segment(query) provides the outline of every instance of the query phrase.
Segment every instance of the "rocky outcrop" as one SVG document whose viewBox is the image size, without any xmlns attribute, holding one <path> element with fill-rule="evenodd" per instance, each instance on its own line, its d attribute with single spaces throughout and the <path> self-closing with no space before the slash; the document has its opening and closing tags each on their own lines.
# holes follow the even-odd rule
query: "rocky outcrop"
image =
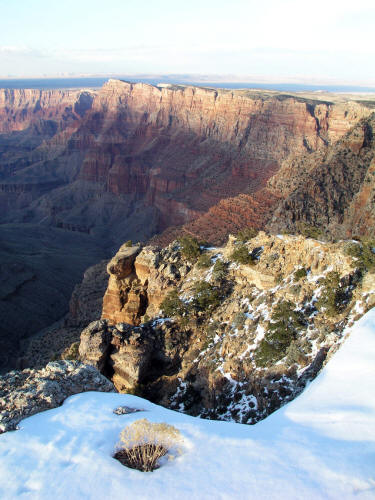
<svg viewBox="0 0 375 500">
<path fill-rule="evenodd" d="M 140 251 L 140 246 L 132 246 L 130 247 L 125 244 L 121 247 L 117 253 L 107 266 L 107 271 L 110 276 L 107 289 L 103 299 L 103 308 L 102 317 L 111 319 L 114 323 L 121 322 L 128 322 L 134 324 L 139 321 L 147 300 L 143 293 L 143 291 L 138 285 L 134 271 L 134 262 L 137 255 Z"/>
<path fill-rule="evenodd" d="M 76 361 L 60 361 L 49 363 L 46 367 L 40 370 L 27 369 L 22 371 L 12 371 L 0 378 L 0 433 L 17 429 L 20 421 L 25 418 L 45 410 L 60 406 L 68 396 L 87 391 L 111 392 L 115 390 L 112 383 L 97 371 L 94 367 L 85 365 Z"/>
<path fill-rule="evenodd" d="M 110 276 L 107 289 L 103 301 L 102 318 L 107 320 L 112 324 L 123 322 L 134 325 L 139 325 L 146 315 L 152 317 L 158 314 L 161 303 L 167 294 L 190 270 L 189 263 L 182 260 L 179 244 L 175 242 L 163 250 L 152 246 L 147 246 L 142 249 L 138 246 L 129 248 L 122 246 L 119 251 L 106 267 Z"/>
<path fill-rule="evenodd" d="M 92 324 L 81 334 L 80 359 L 92 364 L 111 377 L 118 390 L 136 392 L 160 404 L 196 415 L 254 424 L 300 393 L 308 381 L 315 377 L 332 351 L 336 349 L 345 337 L 346 327 L 375 305 L 374 270 L 367 271 L 359 259 L 361 244 L 350 241 L 326 243 L 301 236 L 280 235 L 276 236 L 260 232 L 256 237 L 243 242 L 232 236 L 223 248 L 201 248 L 202 257 L 197 262 L 183 258 L 181 245 L 175 241 L 163 250 L 150 246 L 143 248 L 128 269 L 147 298 L 147 307 L 134 325 L 115 322 L 116 312 L 107 309 L 108 319 Z M 166 320 L 160 309 L 161 301 L 167 297 L 174 297 L 167 310 L 170 318 Z M 121 314 L 126 314 L 126 303 Z M 173 296 L 167 294 L 173 289 Z"/>
<path fill-rule="evenodd" d="M 108 362 L 108 358 L 112 333 L 111 329 L 109 329 L 106 321 L 101 320 L 99 321 L 95 321 L 91 323 L 82 331 L 80 340 L 79 351 L 79 355 L 81 360 L 101 371 L 104 371 L 106 363 Z"/>
</svg>

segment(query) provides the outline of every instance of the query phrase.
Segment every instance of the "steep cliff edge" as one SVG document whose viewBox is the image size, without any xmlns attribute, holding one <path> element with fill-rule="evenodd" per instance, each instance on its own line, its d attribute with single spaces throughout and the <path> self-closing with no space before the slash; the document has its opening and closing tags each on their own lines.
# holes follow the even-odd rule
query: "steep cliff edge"
<svg viewBox="0 0 375 500">
<path fill-rule="evenodd" d="M 109 265 L 110 280 L 103 305 L 102 320 L 93 323 L 81 333 L 80 359 L 95 366 L 112 379 L 119 391 L 137 391 L 153 401 L 175 409 L 204 417 L 255 423 L 297 395 L 319 371 L 329 355 L 341 342 L 345 335 L 345 328 L 375 305 L 375 258 L 370 247 L 357 242 L 324 243 L 299 236 L 272 236 L 261 232 L 255 237 L 245 241 L 231 237 L 224 248 L 189 247 L 185 240 L 173 243 L 163 250 L 153 247 L 122 249 Z"/>
</svg>

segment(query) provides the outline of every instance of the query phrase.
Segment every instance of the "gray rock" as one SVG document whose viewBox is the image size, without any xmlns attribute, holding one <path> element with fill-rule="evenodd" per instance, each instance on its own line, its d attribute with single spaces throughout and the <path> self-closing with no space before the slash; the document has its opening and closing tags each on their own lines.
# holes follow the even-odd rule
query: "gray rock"
<svg viewBox="0 0 375 500">
<path fill-rule="evenodd" d="M 45 368 L 38 370 L 28 369 L 21 371 L 12 371 L 0 377 L 0 433 L 17 429 L 20 421 L 25 418 L 45 410 L 60 406 L 66 398 L 74 394 L 90 391 L 115 392 L 113 384 L 96 370 L 93 366 L 85 365 L 77 361 L 58 361 L 49 363 Z"/>
<path fill-rule="evenodd" d="M 111 343 L 112 329 L 106 320 L 99 320 L 91 323 L 82 331 L 79 349 L 79 355 L 81 360 L 85 363 L 93 366 L 101 372 L 104 368 L 108 355 Z"/>
</svg>

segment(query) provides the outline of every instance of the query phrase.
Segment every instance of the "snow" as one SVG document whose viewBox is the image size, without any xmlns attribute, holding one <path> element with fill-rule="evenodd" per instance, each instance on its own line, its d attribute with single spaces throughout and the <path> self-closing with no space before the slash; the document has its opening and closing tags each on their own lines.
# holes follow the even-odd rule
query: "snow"
<svg viewBox="0 0 375 500">
<path fill-rule="evenodd" d="M 132 395 L 90 392 L 69 397 L 61 407 L 38 414 L 21 422 L 19 431 L 0 435 L 0 496 L 1 500 L 20 499 L 136 499 L 305 499 L 375 499 L 375 309 L 365 315 L 353 328 L 350 336 L 320 374 L 298 398 L 254 426 L 203 420 L 168 410 Z M 144 473 L 126 468 L 112 458 L 122 428 L 140 417 L 156 422 L 166 422 L 178 428 L 184 436 L 184 450 L 182 455 L 151 473 Z M 117 415 L 112 411 L 120 405 L 138 408 L 144 411 L 133 414 Z"/>
</svg>

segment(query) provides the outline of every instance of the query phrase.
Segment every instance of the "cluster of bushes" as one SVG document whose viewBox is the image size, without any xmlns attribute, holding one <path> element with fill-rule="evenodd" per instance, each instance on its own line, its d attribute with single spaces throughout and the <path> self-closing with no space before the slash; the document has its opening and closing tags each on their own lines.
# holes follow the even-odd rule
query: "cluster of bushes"
<svg viewBox="0 0 375 500">
<path fill-rule="evenodd" d="M 298 333 L 306 326 L 301 312 L 294 310 L 295 305 L 289 301 L 283 301 L 278 303 L 274 309 L 271 319 L 268 325 L 268 330 L 261 342 L 255 354 L 255 360 L 258 366 L 264 367 L 272 364 L 283 358 L 287 353 L 289 347 L 297 337 Z"/>
<path fill-rule="evenodd" d="M 330 271 L 326 276 L 321 283 L 323 286 L 322 292 L 317 303 L 317 307 L 320 308 L 324 307 L 326 309 L 326 313 L 330 316 L 334 316 L 343 311 L 347 304 L 350 297 L 348 290 L 341 281 L 339 273 L 335 271 Z"/>
<path fill-rule="evenodd" d="M 255 255 L 254 257 L 253 252 L 250 252 L 245 244 L 241 244 L 236 246 L 230 257 L 232 260 L 238 263 L 246 265 L 255 265 L 256 261 L 257 261 Z"/>
<path fill-rule="evenodd" d="M 205 281 L 199 281 L 194 285 L 193 292 L 194 294 L 192 300 L 188 302 L 181 300 L 176 289 L 169 292 L 161 304 L 161 309 L 164 316 L 171 317 L 177 317 L 180 321 L 188 318 L 192 314 L 196 314 L 199 312 L 207 312 L 212 310 L 219 306 L 221 302 L 221 296 L 219 290 L 219 288 Z"/>
<path fill-rule="evenodd" d="M 181 317 L 185 316 L 188 312 L 188 308 L 186 303 L 180 299 L 177 290 L 172 290 L 166 296 L 161 304 L 161 309 L 164 316 L 171 317 Z"/>
<path fill-rule="evenodd" d="M 194 294 L 192 303 L 195 310 L 203 312 L 214 309 L 220 305 L 221 300 L 218 288 L 205 281 L 198 281 L 194 287 Z"/>
<path fill-rule="evenodd" d="M 179 238 L 178 241 L 180 245 L 181 253 L 184 258 L 190 261 L 195 262 L 201 254 L 201 248 L 198 240 L 188 235 Z"/>
<path fill-rule="evenodd" d="M 255 228 L 251 227 L 249 227 L 242 230 L 236 235 L 236 239 L 241 242 L 244 243 L 257 236 L 258 232 Z"/>
<path fill-rule="evenodd" d="M 359 263 L 359 267 L 364 271 L 369 270 L 375 270 L 375 240 L 364 240 L 360 243 L 350 243 L 347 245 L 345 250 L 347 255 L 357 258 Z"/>
</svg>

